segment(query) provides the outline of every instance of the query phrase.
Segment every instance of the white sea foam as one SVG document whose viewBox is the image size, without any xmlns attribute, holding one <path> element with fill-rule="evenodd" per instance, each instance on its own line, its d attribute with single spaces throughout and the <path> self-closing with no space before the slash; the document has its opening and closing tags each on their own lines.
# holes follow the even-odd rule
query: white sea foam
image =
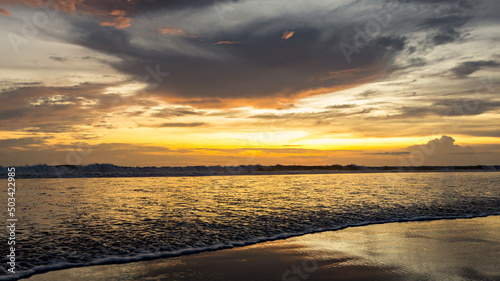
<svg viewBox="0 0 500 281">
<path fill-rule="evenodd" d="M 22 224 L 18 230 L 19 259 L 23 261 L 16 276 L 1 276 L 0 280 L 14 279 L 45 271 L 71 267 L 136 261 L 187 254 L 240 246 L 316 232 L 377 223 L 450 218 L 462 218 L 500 214 L 500 173 L 423 173 L 421 174 L 333 175 L 202 177 L 177 178 L 103 179 L 34 179 L 20 181 L 18 198 L 22 209 L 18 211 Z"/>
</svg>

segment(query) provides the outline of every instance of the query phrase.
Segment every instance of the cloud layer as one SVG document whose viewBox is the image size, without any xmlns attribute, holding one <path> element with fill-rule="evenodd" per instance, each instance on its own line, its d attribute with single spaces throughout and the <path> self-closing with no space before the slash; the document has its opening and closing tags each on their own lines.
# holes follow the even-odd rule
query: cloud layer
<svg viewBox="0 0 500 281">
<path fill-rule="evenodd" d="M 0 0 L 0 32 L 8 39 L 0 42 L 2 53 L 0 92 L 1 145 L 7 150 L 30 151 L 34 154 L 45 155 L 52 151 L 58 155 L 63 148 L 77 141 L 94 140 L 101 153 L 112 144 L 132 154 L 134 144 L 148 152 L 148 159 L 160 159 L 150 155 L 166 153 L 161 147 L 211 149 L 207 152 L 175 150 L 175 160 L 183 153 L 189 159 L 209 159 L 211 155 L 223 158 L 224 153 L 244 160 L 235 147 L 262 146 L 255 159 L 298 161 L 307 158 L 318 162 L 334 160 L 333 151 L 351 151 L 336 153 L 349 164 L 348 158 L 360 164 L 388 163 L 397 164 L 399 156 L 414 157 L 416 152 L 434 148 L 433 156 L 426 156 L 427 161 L 444 164 L 462 159 L 490 161 L 482 152 L 498 155 L 498 123 L 500 119 L 500 51 L 498 34 L 500 2 L 491 0 L 430 1 L 390 0 L 362 1 L 341 0 L 337 1 L 254 0 L 238 1 L 167 1 L 69 0 L 54 2 L 47 7 L 40 1 Z M 409 147 L 416 138 L 434 139 L 428 143 Z M 455 143 L 476 148 L 473 154 Z M 118 151 L 109 156 L 120 158 Z"/>
</svg>

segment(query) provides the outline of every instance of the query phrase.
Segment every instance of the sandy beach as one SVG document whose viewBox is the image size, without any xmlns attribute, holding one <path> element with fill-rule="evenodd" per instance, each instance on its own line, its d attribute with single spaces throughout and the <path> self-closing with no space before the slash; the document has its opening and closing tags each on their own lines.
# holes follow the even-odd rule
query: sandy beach
<svg viewBox="0 0 500 281">
<path fill-rule="evenodd" d="M 243 247 L 176 257 L 122 264 L 81 267 L 49 272 L 33 276 L 27 279 L 33 281 L 52 280 L 231 280 L 420 280 L 500 280 L 500 215 L 481 218 L 392 223 L 353 227 L 337 231 L 331 231 L 266 242 Z"/>
</svg>

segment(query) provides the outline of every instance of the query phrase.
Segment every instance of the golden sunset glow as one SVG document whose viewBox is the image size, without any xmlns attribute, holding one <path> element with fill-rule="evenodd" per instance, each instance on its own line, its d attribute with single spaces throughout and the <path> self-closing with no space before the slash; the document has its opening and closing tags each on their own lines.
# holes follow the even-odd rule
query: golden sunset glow
<svg viewBox="0 0 500 281">
<path fill-rule="evenodd" d="M 0 280 L 220 280 L 480 280 L 498 279 L 498 219 L 500 199 L 500 0 L 125 0 L 0 0 L 0 164 L 4 179 L 4 260 Z"/>
<path fill-rule="evenodd" d="M 500 154 L 500 137 L 497 125 L 500 121 L 498 37 L 496 30 L 498 19 L 485 2 L 473 8 L 461 7 L 439 15 L 425 12 L 435 10 L 433 4 L 394 3 L 380 6 L 344 5 L 342 1 L 314 1 L 306 5 L 299 1 L 289 1 L 284 5 L 265 4 L 269 10 L 264 13 L 257 2 L 248 1 L 197 6 L 133 2 L 116 6 L 111 0 L 95 6 L 86 1 L 62 1 L 48 21 L 33 23 L 37 31 L 31 36 L 25 35 L 21 19 L 43 10 L 43 5 L 34 1 L 5 1 L 0 6 L 1 31 L 7 35 L 0 45 L 4 57 L 0 66 L 2 107 L 0 111 L 2 122 L 0 145 L 1 165 L 51 163 L 66 163 L 68 151 L 87 151 L 78 164 L 107 163 L 122 165 L 178 165 L 317 164 L 400 165 L 424 153 L 421 165 L 464 165 L 497 164 Z M 370 16 L 369 9 L 381 11 L 377 17 Z"/>
</svg>

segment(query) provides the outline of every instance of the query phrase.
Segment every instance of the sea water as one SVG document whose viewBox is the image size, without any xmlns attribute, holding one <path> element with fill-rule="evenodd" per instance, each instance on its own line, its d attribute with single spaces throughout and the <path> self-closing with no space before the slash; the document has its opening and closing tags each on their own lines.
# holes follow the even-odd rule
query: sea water
<svg viewBox="0 0 500 281">
<path fill-rule="evenodd" d="M 432 172 L 428 173 L 389 173 L 296 175 L 113 178 L 17 179 L 16 184 L 16 277 L 59 268 L 87 265 L 133 261 L 231 247 L 319 231 L 340 229 L 349 226 L 398 221 L 481 216 L 500 214 L 500 172 Z M 0 280 L 15 276 L 7 272 L 6 258 L 8 247 L 6 239 L 1 247 L 4 261 L 0 274 Z"/>
</svg>

